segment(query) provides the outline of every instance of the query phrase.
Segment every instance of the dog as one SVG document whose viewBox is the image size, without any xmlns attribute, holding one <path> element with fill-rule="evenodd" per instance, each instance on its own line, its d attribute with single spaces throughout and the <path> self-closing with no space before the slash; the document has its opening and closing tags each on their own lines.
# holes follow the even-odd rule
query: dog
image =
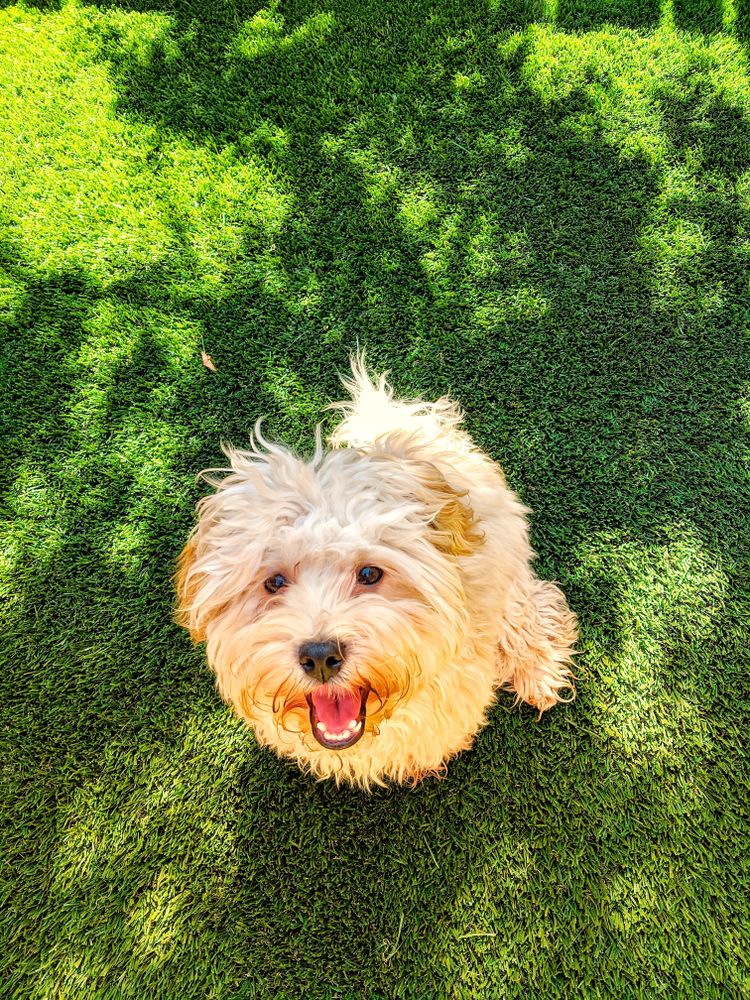
<svg viewBox="0 0 750 1000">
<path fill-rule="evenodd" d="M 385 377 L 370 378 L 362 355 L 351 360 L 352 377 L 341 379 L 351 399 L 330 405 L 343 416 L 324 449 L 319 424 L 314 454 L 307 460 L 264 438 L 258 420 L 247 451 L 223 446 L 231 467 L 200 473 L 216 490 L 197 504 L 198 523 L 177 562 L 178 619 L 205 648 L 222 696 L 252 728 L 258 741 L 317 776 L 368 788 L 393 782 L 410 783 L 445 773 L 448 760 L 472 744 L 501 688 L 542 712 L 574 696 L 572 661 L 577 633 L 576 620 L 559 588 L 534 576 L 526 508 L 507 485 L 500 467 L 477 447 L 463 428 L 460 407 L 446 396 L 435 402 L 397 400 Z"/>
</svg>

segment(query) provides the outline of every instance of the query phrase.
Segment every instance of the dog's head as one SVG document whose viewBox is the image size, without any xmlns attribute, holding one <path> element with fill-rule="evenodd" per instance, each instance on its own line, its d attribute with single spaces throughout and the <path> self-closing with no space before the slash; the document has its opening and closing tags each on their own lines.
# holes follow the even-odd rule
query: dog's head
<svg viewBox="0 0 750 1000">
<path fill-rule="evenodd" d="M 181 556 L 178 574 L 179 618 L 197 641 L 204 641 L 222 694 L 265 740 L 302 761 L 322 752 L 346 755 L 361 753 L 391 723 L 408 724 L 407 702 L 427 684 L 438 682 L 442 671 L 450 671 L 466 638 L 467 622 L 459 561 L 482 542 L 464 492 L 453 488 L 432 463 L 409 456 L 408 442 L 394 434 L 365 449 L 339 448 L 325 452 L 319 444 L 312 459 L 304 461 L 282 447 L 267 443 L 259 434 L 250 451 L 226 449 L 231 466 L 223 477 L 210 479 L 216 491 L 201 501 L 197 527 Z"/>
</svg>

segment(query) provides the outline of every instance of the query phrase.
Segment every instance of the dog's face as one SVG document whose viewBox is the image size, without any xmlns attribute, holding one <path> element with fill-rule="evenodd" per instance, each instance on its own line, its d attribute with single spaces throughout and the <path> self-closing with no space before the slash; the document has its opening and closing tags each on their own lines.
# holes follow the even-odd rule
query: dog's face
<svg viewBox="0 0 750 1000">
<path fill-rule="evenodd" d="M 213 481 L 217 492 L 200 502 L 198 527 L 182 554 L 178 576 L 179 616 L 197 641 L 206 641 L 208 659 L 216 673 L 221 692 L 265 742 L 322 772 L 314 756 L 365 754 L 389 725 L 411 726 L 408 704 L 427 683 L 432 684 L 451 668 L 465 640 L 467 625 L 464 595 L 456 557 L 469 554 L 481 541 L 464 494 L 454 491 L 431 463 L 410 459 L 404 444 L 394 439 L 367 450 L 343 448 L 324 453 L 320 447 L 311 461 L 302 461 L 283 448 L 266 444 L 249 451 L 227 451 L 232 466 L 225 478 Z"/>
</svg>

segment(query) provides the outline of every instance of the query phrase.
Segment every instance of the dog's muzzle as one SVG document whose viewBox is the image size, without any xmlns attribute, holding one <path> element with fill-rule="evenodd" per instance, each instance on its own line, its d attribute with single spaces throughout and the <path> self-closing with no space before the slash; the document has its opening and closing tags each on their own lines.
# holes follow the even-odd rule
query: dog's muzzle
<svg viewBox="0 0 750 1000">
<path fill-rule="evenodd" d="M 352 746 L 360 740 L 365 730 L 367 703 L 369 688 L 341 689 L 322 684 L 307 696 L 310 713 L 311 732 L 319 744 L 328 749 L 341 750 Z"/>
</svg>

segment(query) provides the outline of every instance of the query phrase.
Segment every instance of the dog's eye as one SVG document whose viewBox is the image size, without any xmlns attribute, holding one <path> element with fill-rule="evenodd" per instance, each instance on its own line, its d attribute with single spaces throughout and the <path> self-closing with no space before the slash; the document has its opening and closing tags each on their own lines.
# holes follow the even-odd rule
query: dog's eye
<svg viewBox="0 0 750 1000">
<path fill-rule="evenodd" d="M 265 589 L 270 593 L 275 593 L 285 586 L 287 582 L 286 578 L 282 574 L 278 573 L 268 578 L 264 583 Z"/>
<path fill-rule="evenodd" d="M 375 584 L 383 577 L 383 570 L 377 567 L 371 566 L 365 566 L 360 569 L 357 574 L 357 583 L 368 586 Z"/>
</svg>

